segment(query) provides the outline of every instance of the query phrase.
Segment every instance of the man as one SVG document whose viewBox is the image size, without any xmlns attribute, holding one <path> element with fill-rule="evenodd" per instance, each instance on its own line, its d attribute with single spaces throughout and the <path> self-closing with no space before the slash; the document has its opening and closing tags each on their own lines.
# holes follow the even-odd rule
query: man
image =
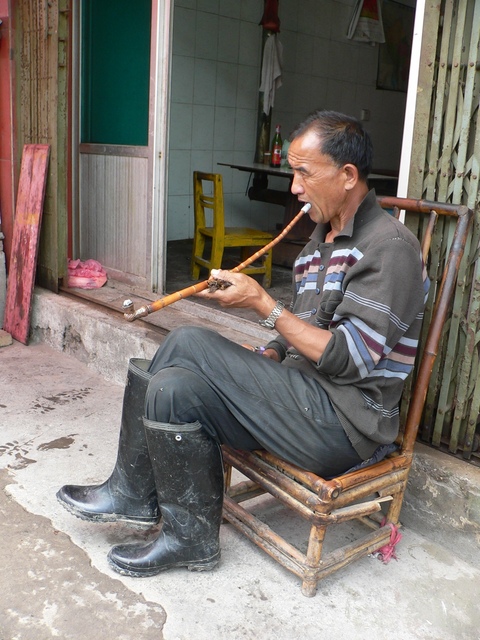
<svg viewBox="0 0 480 640">
<path fill-rule="evenodd" d="M 110 478 L 101 485 L 83 487 L 68 485 L 58 491 L 59 501 L 76 516 L 93 521 L 124 521 L 147 527 L 162 517 L 162 528 L 151 543 L 114 546 L 108 560 L 116 571 L 131 576 L 148 576 L 178 565 L 194 570 L 211 569 L 219 560 L 219 530 L 222 514 L 223 474 L 219 443 L 242 449 L 266 449 L 306 469 L 327 477 L 345 472 L 395 440 L 398 430 L 398 406 L 404 381 L 413 366 L 428 284 L 417 240 L 404 226 L 378 206 L 374 191 L 368 190 L 367 179 L 373 159 L 370 137 L 357 120 L 334 112 L 315 112 L 292 133 L 288 156 L 294 175 L 291 189 L 301 202 L 312 204 L 308 215 L 318 225 L 294 265 L 294 299 L 291 312 L 248 276 L 216 269 L 211 276 L 232 283 L 225 289 L 200 294 L 224 306 L 253 308 L 262 324 L 279 332 L 259 355 L 205 329 L 186 327 L 171 332 L 150 362 L 131 360 L 124 402 L 117 462 Z"/>
</svg>

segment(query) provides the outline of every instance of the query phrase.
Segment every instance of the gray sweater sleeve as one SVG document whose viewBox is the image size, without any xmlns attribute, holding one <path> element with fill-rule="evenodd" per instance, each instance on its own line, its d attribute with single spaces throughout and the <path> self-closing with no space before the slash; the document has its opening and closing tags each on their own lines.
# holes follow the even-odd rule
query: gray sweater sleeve
<svg viewBox="0 0 480 640">
<path fill-rule="evenodd" d="M 417 339 L 424 302 L 424 285 L 419 254 L 415 247 L 401 238 L 390 238 L 377 244 L 374 251 L 366 252 L 346 274 L 342 294 L 328 296 L 320 311 L 320 317 L 330 317 L 329 326 L 332 337 L 324 353 L 315 366 L 338 384 L 354 384 L 370 376 L 375 369 L 385 364 L 393 366 L 392 358 L 399 362 L 407 357 L 408 343 Z"/>
</svg>

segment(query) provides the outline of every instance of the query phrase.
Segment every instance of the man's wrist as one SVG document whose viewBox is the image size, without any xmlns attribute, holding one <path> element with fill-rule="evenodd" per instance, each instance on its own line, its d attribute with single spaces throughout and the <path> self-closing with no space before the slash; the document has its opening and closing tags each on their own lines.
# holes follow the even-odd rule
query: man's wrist
<svg viewBox="0 0 480 640">
<path fill-rule="evenodd" d="M 273 330 L 276 322 L 279 318 L 283 311 L 285 307 L 285 305 L 282 301 L 278 300 L 268 316 L 265 319 L 259 320 L 259 324 L 264 327 Z"/>
</svg>

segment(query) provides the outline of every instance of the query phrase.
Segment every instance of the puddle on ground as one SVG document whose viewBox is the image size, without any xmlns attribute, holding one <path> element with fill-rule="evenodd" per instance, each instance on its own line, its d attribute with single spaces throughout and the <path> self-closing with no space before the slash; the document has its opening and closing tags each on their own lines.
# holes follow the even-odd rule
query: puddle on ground
<svg viewBox="0 0 480 640">
<path fill-rule="evenodd" d="M 19 470 L 26 468 L 28 465 L 36 463 L 38 461 L 31 459 L 28 458 L 18 453 L 15 456 L 15 463 L 11 464 L 7 466 L 12 469 Z"/>
<path fill-rule="evenodd" d="M 78 434 L 73 434 L 68 436 L 64 436 L 53 440 L 47 443 L 40 444 L 36 449 L 41 451 L 55 449 L 66 449 L 70 447 L 75 441 L 74 437 Z"/>
<path fill-rule="evenodd" d="M 84 399 L 90 394 L 93 389 L 90 387 L 86 387 L 81 389 L 67 392 L 61 392 L 52 396 L 43 396 L 36 399 L 32 404 L 32 409 L 35 411 L 39 411 L 44 414 L 55 410 L 60 406 L 68 405 L 69 403 Z"/>
</svg>

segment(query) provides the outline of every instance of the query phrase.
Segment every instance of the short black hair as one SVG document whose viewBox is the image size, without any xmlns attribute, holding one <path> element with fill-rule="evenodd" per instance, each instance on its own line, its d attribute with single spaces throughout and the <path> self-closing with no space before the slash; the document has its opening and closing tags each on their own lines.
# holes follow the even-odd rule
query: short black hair
<svg viewBox="0 0 480 640">
<path fill-rule="evenodd" d="M 353 164 L 358 170 L 360 179 L 366 181 L 372 169 L 373 155 L 373 147 L 369 133 L 364 128 L 361 122 L 355 118 L 338 112 L 325 110 L 318 110 L 313 112 L 301 123 L 295 128 L 290 137 L 291 141 L 311 130 L 316 133 L 320 141 L 320 152 L 329 156 L 338 167 L 348 164 Z"/>
</svg>

